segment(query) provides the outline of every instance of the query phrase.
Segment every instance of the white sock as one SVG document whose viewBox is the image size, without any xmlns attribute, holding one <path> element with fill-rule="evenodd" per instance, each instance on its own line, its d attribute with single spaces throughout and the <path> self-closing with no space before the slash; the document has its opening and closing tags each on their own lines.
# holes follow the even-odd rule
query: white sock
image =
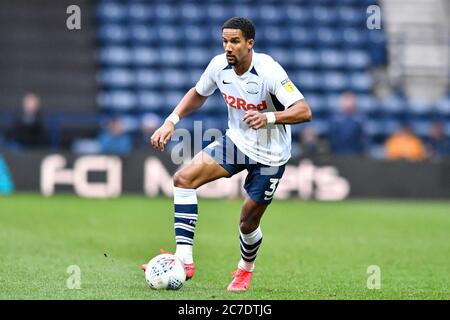
<svg viewBox="0 0 450 320">
<path fill-rule="evenodd" d="M 238 264 L 238 267 L 249 272 L 253 272 L 255 263 L 256 255 L 263 238 L 262 232 L 260 226 L 249 234 L 245 234 L 240 231 L 241 254 L 241 258 Z M 242 258 L 245 256 L 247 260 L 251 260 L 252 261 L 247 261 Z M 242 247 L 247 250 L 248 251 L 244 251 Z"/>
<path fill-rule="evenodd" d="M 174 187 L 174 206 L 175 212 L 174 216 L 175 220 L 174 223 L 177 247 L 175 255 L 181 259 L 184 263 L 188 264 L 193 263 L 193 242 L 198 214 L 196 190 L 194 189 L 189 189 Z"/>
</svg>

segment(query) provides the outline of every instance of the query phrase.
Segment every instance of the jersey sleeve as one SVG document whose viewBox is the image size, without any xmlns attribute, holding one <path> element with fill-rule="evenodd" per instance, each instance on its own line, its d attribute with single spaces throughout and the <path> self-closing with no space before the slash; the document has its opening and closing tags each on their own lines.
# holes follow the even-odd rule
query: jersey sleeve
<svg viewBox="0 0 450 320">
<path fill-rule="evenodd" d="M 277 97 L 278 100 L 287 108 L 295 102 L 304 98 L 302 94 L 296 87 L 290 79 L 285 71 L 278 62 L 274 62 L 273 72 L 271 76 L 271 80 L 269 82 L 269 92 Z"/>
<path fill-rule="evenodd" d="M 198 93 L 199 94 L 203 96 L 208 96 L 212 95 L 217 88 L 215 77 L 215 64 L 216 66 L 215 59 L 214 60 L 213 58 L 201 76 L 195 87 L 195 88 Z"/>
</svg>

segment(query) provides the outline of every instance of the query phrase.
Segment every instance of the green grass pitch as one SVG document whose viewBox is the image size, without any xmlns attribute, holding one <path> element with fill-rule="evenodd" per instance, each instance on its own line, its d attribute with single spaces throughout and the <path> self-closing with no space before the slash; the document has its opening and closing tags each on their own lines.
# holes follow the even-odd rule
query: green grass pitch
<svg viewBox="0 0 450 320">
<path fill-rule="evenodd" d="M 160 248 L 174 250 L 173 211 L 172 199 L 163 198 L 153 199 L 137 196 L 125 196 L 117 199 L 91 200 L 64 195 L 47 198 L 38 195 L 21 194 L 0 198 L 0 299 L 256 299 L 274 300 L 325 299 L 450 299 L 450 202 L 360 200 L 333 203 L 274 200 L 262 220 L 263 242 L 257 260 L 251 289 L 243 294 L 229 293 L 226 289 L 239 258 L 238 223 L 242 200 L 199 200 L 199 219 L 195 240 L 196 276 L 178 291 L 154 291 L 147 287 L 140 265 L 158 253 Z M 67 289 L 67 279 L 71 276 L 66 269 L 71 265 L 78 265 L 81 271 L 81 290 Z M 381 273 L 381 289 L 367 289 L 367 279 L 372 275 L 366 271 L 371 264 L 379 266 Z"/>
</svg>

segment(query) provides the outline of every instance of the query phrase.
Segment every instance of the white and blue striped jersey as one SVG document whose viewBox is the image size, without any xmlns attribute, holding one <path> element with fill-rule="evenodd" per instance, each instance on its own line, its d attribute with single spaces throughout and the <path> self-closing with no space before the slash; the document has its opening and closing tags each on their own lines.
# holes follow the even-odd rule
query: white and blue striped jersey
<svg viewBox="0 0 450 320">
<path fill-rule="evenodd" d="M 289 79 L 285 71 L 278 62 L 268 55 L 253 52 L 251 65 L 247 71 L 239 77 L 227 61 L 225 53 L 215 56 L 211 61 L 195 86 L 196 91 L 203 96 L 210 96 L 218 87 L 228 107 L 228 127 L 226 134 L 241 151 L 251 159 L 262 164 L 273 166 L 279 166 L 285 164 L 291 156 L 291 130 L 289 125 L 277 124 L 269 124 L 265 127 L 256 130 L 251 128 L 242 120 L 247 110 L 253 109 L 262 112 L 283 111 L 297 101 L 303 99 L 303 95 Z"/>
</svg>

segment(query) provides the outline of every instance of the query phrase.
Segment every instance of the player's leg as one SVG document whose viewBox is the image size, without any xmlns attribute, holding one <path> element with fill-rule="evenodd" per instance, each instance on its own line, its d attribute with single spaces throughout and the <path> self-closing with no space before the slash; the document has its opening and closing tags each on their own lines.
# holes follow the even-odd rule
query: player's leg
<svg viewBox="0 0 450 320">
<path fill-rule="evenodd" d="M 260 225 L 261 218 L 268 206 L 271 202 L 279 181 L 284 173 L 284 166 L 278 167 L 271 167 L 259 165 L 250 166 L 248 175 L 244 186 L 250 197 L 246 200 L 242 208 L 239 227 L 240 239 L 240 248 L 241 258 L 238 264 L 238 267 L 228 288 L 229 291 L 245 291 L 249 289 L 251 280 L 258 251 L 262 243 L 263 237 Z"/>
<path fill-rule="evenodd" d="M 174 176 L 174 224 L 176 240 L 176 254 L 187 266 L 188 270 L 193 263 L 193 244 L 196 224 L 198 216 L 198 211 L 196 189 L 204 184 L 223 177 L 229 177 L 231 174 L 215 161 L 206 153 L 202 151 L 194 157 L 190 163 L 178 171 Z M 193 276 L 193 265 L 191 274 L 187 274 L 189 278 Z"/>
</svg>

